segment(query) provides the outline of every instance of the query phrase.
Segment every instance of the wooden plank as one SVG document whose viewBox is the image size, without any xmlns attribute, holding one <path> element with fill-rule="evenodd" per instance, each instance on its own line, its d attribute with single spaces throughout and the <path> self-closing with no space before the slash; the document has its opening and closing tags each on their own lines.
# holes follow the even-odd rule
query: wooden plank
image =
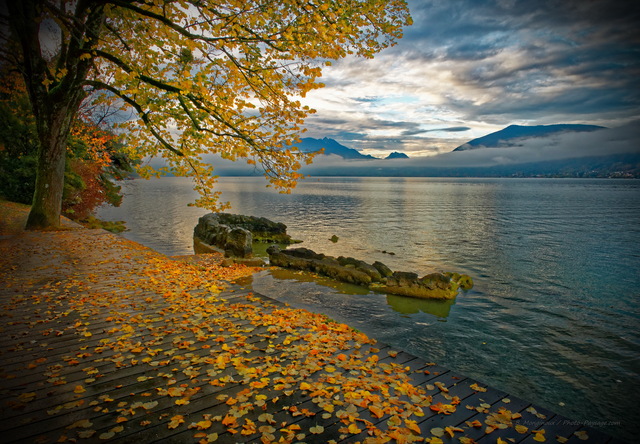
<svg viewBox="0 0 640 444">
<path fill-rule="evenodd" d="M 353 340 L 341 340 L 326 346 L 306 342 L 298 349 L 298 341 L 310 332 L 300 325 L 289 331 L 279 322 L 274 330 L 262 317 L 276 312 L 281 316 L 286 305 L 239 285 L 230 285 L 215 298 L 205 289 L 192 289 L 185 298 L 205 298 L 211 309 L 192 319 L 177 307 L 170 307 L 161 294 L 145 290 L 143 253 L 126 249 L 110 253 L 126 262 L 126 271 L 114 269 L 104 257 L 104 251 L 73 252 L 78 263 L 57 268 L 54 250 L 38 258 L 23 257 L 35 264 L 32 277 L 25 274 L 9 289 L 0 289 L 0 301 L 13 300 L 14 311 L 4 313 L 0 339 L 0 358 L 4 369 L 0 374 L 0 394 L 7 400 L 15 400 L 18 394 L 33 393 L 22 407 L 2 404 L 0 422 L 3 442 L 76 440 L 78 429 L 95 431 L 90 440 L 116 442 L 193 442 L 198 427 L 205 428 L 202 433 L 219 433 L 218 443 L 258 442 L 269 426 L 274 428 L 274 437 L 279 438 L 282 427 L 300 428 L 306 442 L 325 442 L 331 439 L 353 442 L 370 436 L 363 427 L 365 423 L 387 431 L 390 414 L 378 418 L 372 413 L 362 393 L 359 400 L 352 396 L 364 381 L 375 376 L 380 381 L 369 385 L 372 395 L 387 393 L 395 400 L 411 403 L 405 380 L 432 397 L 432 404 L 456 405 L 455 411 L 437 411 L 425 405 L 424 416 L 414 417 L 423 437 L 429 437 L 433 428 L 455 425 L 464 431 L 441 437 L 444 442 L 457 442 L 458 437 L 465 435 L 487 444 L 501 438 L 508 442 L 534 443 L 530 430 L 544 426 L 546 435 L 566 433 L 571 442 L 587 437 L 586 442 L 606 442 L 611 437 L 579 424 L 566 427 L 550 412 L 535 408 L 547 418 L 536 416 L 528 402 L 514 397 L 507 403 L 505 393 L 492 388 L 481 391 L 477 382 L 385 344 L 361 344 Z M 486 434 L 486 419 L 503 407 L 522 416 L 512 420 L 509 427 Z M 197 426 L 198 422 L 217 415 L 223 417 L 238 405 L 245 406 L 234 435 L 219 421 L 213 421 L 209 427 Z M 84 312 L 74 311 L 74 301 L 98 291 L 111 296 L 115 306 L 86 306 Z M 126 346 L 113 347 L 102 342 L 120 337 L 113 326 L 131 325 Z M 348 433 L 336 411 L 347 408 L 362 432 Z M 312 393 L 322 382 L 335 411 L 324 409 L 325 398 Z M 268 365 L 274 369 L 264 372 L 270 378 L 260 386 L 258 370 Z M 309 353 L 322 353 L 311 368 L 304 365 Z M 177 428 L 170 427 L 173 416 L 182 415 L 186 423 Z M 217 357 L 231 356 L 238 361 L 215 366 Z M 116 237 L 93 234 L 95 241 L 116 242 Z M 243 366 L 243 358 L 252 359 L 254 377 Z M 65 385 L 52 385 L 50 377 L 64 378 Z M 526 424 L 528 433 L 519 433 L 513 426 Z M 134 364 L 144 358 L 152 359 L 152 365 Z M 323 433 L 312 434 L 311 427 L 323 426 Z M 83 235 L 71 233 L 67 236 L 81 242 Z M 85 427 L 68 428 L 83 419 Z M 34 360 L 46 355 L 47 361 L 34 364 Z M 347 376 L 354 379 L 346 385 L 340 386 Z M 68 365 L 70 358 L 78 361 L 78 365 Z M 210 337 L 198 340 L 203 331 Z M 476 419 L 483 427 L 471 425 Z M 152 257 L 167 260 L 157 253 Z M 142 352 L 131 351 L 140 345 Z M 302 390 L 301 382 L 310 384 Z M 53 332 L 60 328 L 61 337 Z"/>
</svg>

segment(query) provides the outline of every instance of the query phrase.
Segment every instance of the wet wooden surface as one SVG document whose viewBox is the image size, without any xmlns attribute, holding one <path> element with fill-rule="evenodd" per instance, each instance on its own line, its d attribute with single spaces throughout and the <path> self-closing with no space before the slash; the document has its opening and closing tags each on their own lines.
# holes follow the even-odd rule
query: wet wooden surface
<svg viewBox="0 0 640 444">
<path fill-rule="evenodd" d="M 149 287 L 156 280 L 167 279 L 160 270 L 175 272 L 175 262 L 100 230 L 75 230 L 57 237 L 43 233 L 0 238 L 1 317 L 0 342 L 0 441 L 4 443 L 51 442 L 181 443 L 186 442 L 263 442 L 288 436 L 289 442 L 374 442 L 375 433 L 389 436 L 403 427 L 405 433 L 390 442 L 507 443 L 565 442 L 574 443 L 615 443 L 614 439 L 591 428 L 422 359 L 357 335 L 327 347 L 313 343 L 314 335 L 302 346 L 307 326 L 293 322 L 293 310 L 268 297 L 231 283 L 219 294 L 184 288 L 181 299 L 206 310 L 186 313 L 163 292 Z M 422 402 L 422 414 L 409 417 L 412 422 L 398 426 L 398 410 L 391 410 L 394 402 Z M 233 409 L 244 402 L 246 407 L 235 424 L 223 421 Z M 317 368 L 311 367 L 305 353 L 324 352 Z M 239 361 L 263 363 L 250 372 Z M 158 262 L 155 275 L 141 263 Z M 412 387 L 405 393 L 397 381 L 404 381 Z M 366 381 L 369 390 L 363 393 L 358 381 Z M 182 288 L 178 274 L 170 282 Z M 412 433 L 407 433 L 406 424 L 414 424 Z M 292 326 L 282 320 L 291 314 Z"/>
</svg>

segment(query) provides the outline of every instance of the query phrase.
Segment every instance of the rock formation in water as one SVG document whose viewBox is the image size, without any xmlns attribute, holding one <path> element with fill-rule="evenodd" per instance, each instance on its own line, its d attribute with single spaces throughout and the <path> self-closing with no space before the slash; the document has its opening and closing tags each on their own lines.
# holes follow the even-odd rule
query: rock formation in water
<svg viewBox="0 0 640 444">
<path fill-rule="evenodd" d="M 200 218 L 194 230 L 194 249 L 196 253 L 207 253 L 222 250 L 227 257 L 244 258 L 249 258 L 253 257 L 252 248 L 253 242 L 275 243 L 288 245 L 294 242 L 286 232 L 286 225 L 274 222 L 262 217 L 257 217 L 224 213 L 210 213 Z"/>
<path fill-rule="evenodd" d="M 341 256 L 337 258 L 318 253 L 306 248 L 298 248 L 282 250 L 276 245 L 267 248 L 271 264 L 282 267 L 309 271 L 329 277 L 340 281 L 364 286 L 387 293 L 421 298 L 438 299 L 452 299 L 456 297 L 459 288 L 467 290 L 473 286 L 472 280 L 469 276 L 456 273 L 432 273 L 421 278 L 415 273 L 392 271 L 384 264 L 377 261 L 372 264 L 353 258 Z"/>
<path fill-rule="evenodd" d="M 383 263 L 377 261 L 372 264 L 350 257 L 341 256 L 337 258 L 318 253 L 306 248 L 281 249 L 279 245 L 272 245 L 267 250 L 271 264 L 285 268 L 310 271 L 343 282 L 359 285 L 387 293 L 421 298 L 438 299 L 454 299 L 459 289 L 468 290 L 474 285 L 469 276 L 456 273 L 431 273 L 421 278 L 415 273 L 393 271 Z M 286 232 L 286 225 L 270 221 L 265 218 L 223 213 L 210 213 L 200 218 L 194 230 L 194 249 L 196 253 L 208 253 L 222 250 L 226 256 L 249 265 L 259 265 L 252 262 L 253 253 L 252 246 L 254 242 L 262 242 L 288 245 L 295 242 Z"/>
</svg>

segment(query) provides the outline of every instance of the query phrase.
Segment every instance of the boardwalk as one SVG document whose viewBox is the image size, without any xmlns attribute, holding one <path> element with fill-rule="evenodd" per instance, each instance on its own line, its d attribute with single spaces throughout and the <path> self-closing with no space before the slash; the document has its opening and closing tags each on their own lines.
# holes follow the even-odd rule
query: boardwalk
<svg viewBox="0 0 640 444">
<path fill-rule="evenodd" d="M 173 260 L 102 230 L 88 230 L 70 226 L 68 231 L 45 233 L 4 233 L 0 238 L 0 349 L 0 442 L 139 442 L 225 442 L 338 442 L 525 443 L 548 442 L 591 443 L 618 442 L 599 432 L 461 375 L 380 343 L 328 318 L 289 307 L 237 285 L 217 281 L 217 277 L 233 271 L 219 268 L 212 262 Z"/>
</svg>

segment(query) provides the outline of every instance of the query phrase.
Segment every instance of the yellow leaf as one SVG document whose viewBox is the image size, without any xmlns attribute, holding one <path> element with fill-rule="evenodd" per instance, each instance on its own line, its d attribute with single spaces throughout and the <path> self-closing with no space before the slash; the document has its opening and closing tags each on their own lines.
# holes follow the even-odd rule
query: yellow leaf
<svg viewBox="0 0 640 444">
<path fill-rule="evenodd" d="M 174 429 L 178 427 L 181 424 L 185 422 L 184 417 L 183 415 L 175 415 L 170 419 L 170 423 L 168 424 L 168 428 L 170 429 Z"/>
<path fill-rule="evenodd" d="M 456 431 L 457 432 L 464 432 L 464 430 L 460 428 L 456 427 L 447 426 L 446 428 L 445 426 L 445 433 L 447 433 L 452 439 L 454 436 Z"/>
<path fill-rule="evenodd" d="M 85 430 L 81 431 L 78 431 L 77 433 L 80 438 L 87 439 L 92 437 L 96 432 L 95 430 Z"/>
<path fill-rule="evenodd" d="M 199 430 L 204 430 L 210 428 L 212 424 L 212 422 L 208 420 L 204 420 L 196 423 L 196 428 Z"/>
<path fill-rule="evenodd" d="M 83 419 L 77 421 L 69 426 L 65 427 L 68 429 L 81 428 L 88 428 L 92 426 L 93 424 L 87 419 Z"/>
<path fill-rule="evenodd" d="M 104 440 L 108 440 L 114 437 L 115 435 L 115 433 L 111 431 L 110 432 L 106 432 L 99 435 L 99 439 Z"/>
<path fill-rule="evenodd" d="M 168 396 L 177 397 L 182 395 L 184 391 L 184 388 L 178 387 L 170 387 L 167 391 Z"/>
<path fill-rule="evenodd" d="M 149 410 L 157 406 L 159 402 L 155 401 L 150 401 L 152 402 L 143 403 L 142 406 L 145 410 Z"/>
<path fill-rule="evenodd" d="M 405 424 L 407 427 L 409 429 L 414 432 L 418 434 L 418 435 L 421 434 L 421 431 L 416 421 L 410 420 L 405 420 Z"/>
<path fill-rule="evenodd" d="M 540 432 L 536 432 L 533 439 L 538 442 L 545 442 L 546 440 L 544 433 L 544 431 L 538 431 Z"/>
<path fill-rule="evenodd" d="M 310 433 L 315 434 L 320 434 L 324 432 L 324 427 L 319 425 L 315 425 L 317 426 L 312 427 L 309 429 Z"/>
<path fill-rule="evenodd" d="M 527 433 L 528 429 L 527 427 L 519 424 L 515 426 L 515 429 L 517 432 L 522 434 Z"/>
<path fill-rule="evenodd" d="M 589 437 L 586 431 L 582 430 L 583 431 L 578 431 L 574 432 L 574 435 L 579 438 L 577 439 L 584 440 L 588 440 L 589 438 Z"/>
<path fill-rule="evenodd" d="M 36 397 L 36 393 L 34 392 L 30 392 L 28 393 L 24 393 L 18 396 L 18 399 L 22 402 L 29 402 L 35 399 Z"/>
<path fill-rule="evenodd" d="M 437 427 L 439 428 L 432 428 L 430 431 L 431 434 L 436 437 L 440 437 L 444 436 L 444 429 Z"/>
<path fill-rule="evenodd" d="M 86 392 L 86 389 L 82 388 L 84 387 L 80 385 L 77 385 L 74 390 L 74 393 L 79 394 Z"/>
</svg>

